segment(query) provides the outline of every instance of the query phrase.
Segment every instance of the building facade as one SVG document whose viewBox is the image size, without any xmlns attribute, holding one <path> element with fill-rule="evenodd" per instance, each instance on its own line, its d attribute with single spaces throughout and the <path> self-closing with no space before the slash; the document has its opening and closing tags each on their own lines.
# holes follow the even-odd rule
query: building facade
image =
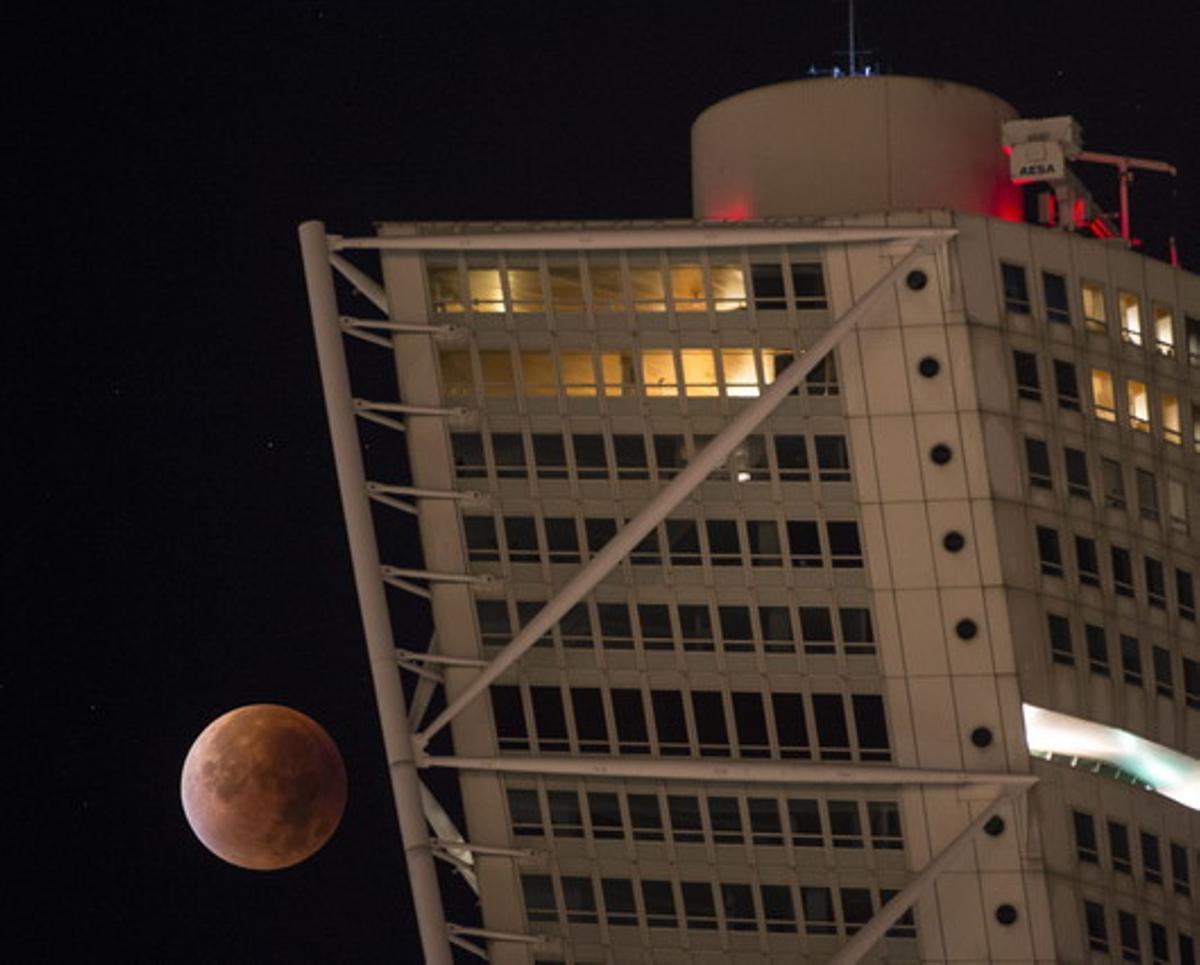
<svg viewBox="0 0 1200 965">
<path fill-rule="evenodd" d="M 767 962 L 832 960 L 908 884 L 929 883 L 859 961 L 1194 961 L 1200 906 L 1200 644 L 1196 629 L 1200 440 L 1200 278 L 1105 240 L 1017 221 L 999 147 L 999 123 L 1016 112 L 980 91 L 899 77 L 782 84 L 720 104 L 696 123 L 696 220 L 634 223 L 380 224 L 377 236 L 390 329 L 372 337 L 393 353 L 402 414 L 359 402 L 359 416 L 403 420 L 424 569 L 383 571 L 393 586 L 427 596 L 435 629 L 428 659 L 406 653 L 401 665 L 426 675 L 410 696 L 418 767 L 456 758 L 468 843 L 453 853 L 478 889 L 485 949 L 493 962 Z M 451 703 L 584 567 L 795 363 L 808 373 L 539 638 L 427 744 L 441 691 Z M 854 131 L 862 115 L 892 132 L 873 163 L 840 157 L 834 131 L 824 161 L 786 131 L 773 161 L 754 140 L 782 116 L 804 129 L 832 115 Z M 923 118 L 939 118 L 953 144 L 933 166 L 940 130 L 910 131 Z M 786 175 L 792 155 L 804 159 L 807 190 Z M 812 350 L 851 314 L 828 355 Z M 937 874 L 919 873 L 961 842 Z"/>
</svg>

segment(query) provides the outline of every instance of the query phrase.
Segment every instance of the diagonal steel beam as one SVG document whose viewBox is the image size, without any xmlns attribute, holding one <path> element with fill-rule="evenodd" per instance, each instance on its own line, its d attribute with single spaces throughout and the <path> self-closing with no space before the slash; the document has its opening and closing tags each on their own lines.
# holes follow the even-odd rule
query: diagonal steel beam
<svg viewBox="0 0 1200 965">
<path fill-rule="evenodd" d="M 600 550 L 493 659 L 489 666 L 470 682 L 425 729 L 413 737 L 416 746 L 421 749 L 465 707 L 476 698 L 527 651 L 610 572 L 660 522 L 695 490 L 763 420 L 767 418 L 854 326 L 879 303 L 897 279 L 905 273 L 930 242 L 917 243 L 861 299 L 854 303 L 808 351 L 799 357 L 776 378 L 759 397 L 742 409 L 710 443 Z"/>
</svg>

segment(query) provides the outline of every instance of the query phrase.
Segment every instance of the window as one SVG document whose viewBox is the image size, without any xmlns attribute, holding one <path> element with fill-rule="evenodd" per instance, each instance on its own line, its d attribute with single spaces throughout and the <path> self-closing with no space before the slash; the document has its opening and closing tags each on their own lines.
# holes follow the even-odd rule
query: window
<svg viewBox="0 0 1200 965">
<path fill-rule="evenodd" d="M 1053 367 L 1057 398 L 1059 407 L 1071 411 L 1080 411 L 1081 407 L 1079 387 L 1075 366 L 1070 362 L 1058 359 L 1053 359 Z"/>
<path fill-rule="evenodd" d="M 1048 447 L 1044 441 L 1029 437 L 1025 437 L 1025 448 L 1029 477 L 1029 486 L 1039 488 L 1052 489 L 1052 481 L 1050 461 Z"/>
<path fill-rule="evenodd" d="M 1165 440 L 1172 445 L 1182 445 L 1182 428 L 1180 404 L 1177 396 L 1171 393 L 1164 392 L 1161 397 L 1162 433 Z"/>
<path fill-rule="evenodd" d="M 1132 559 L 1129 550 L 1113 545 L 1110 551 L 1113 574 L 1114 590 L 1118 596 L 1134 597 L 1134 585 Z"/>
<path fill-rule="evenodd" d="M 776 456 L 780 479 L 784 481 L 807 481 L 811 478 L 804 435 L 774 435 L 774 441 Z"/>
<path fill-rule="evenodd" d="M 463 516 L 463 526 L 469 560 L 475 562 L 498 562 L 500 558 L 498 538 L 494 519 L 490 516 Z"/>
<path fill-rule="evenodd" d="M 1200 319 L 1191 317 L 1185 317 L 1185 335 L 1189 364 L 1193 366 L 1200 366 Z"/>
<path fill-rule="evenodd" d="M 591 290 L 593 310 L 597 313 L 625 312 L 626 307 L 620 266 L 616 261 L 614 256 L 590 255 L 588 259 L 588 272 Z"/>
<path fill-rule="evenodd" d="M 674 477 L 687 463 L 683 436 L 674 434 L 662 435 L 655 434 L 653 438 L 653 442 L 658 475 L 659 479 L 669 479 Z"/>
<path fill-rule="evenodd" d="M 549 875 L 533 875 L 521 874 L 522 889 L 527 916 L 530 922 L 557 922 L 558 918 L 557 904 L 551 879 Z"/>
<path fill-rule="evenodd" d="M 605 649 L 618 650 L 632 650 L 634 645 L 633 626 L 628 605 L 624 603 L 598 603 L 597 608 L 602 642 Z"/>
<path fill-rule="evenodd" d="M 783 833 L 777 800 L 770 798 L 748 798 L 748 807 L 753 843 L 757 845 L 770 845 L 781 846 L 783 842 Z"/>
<path fill-rule="evenodd" d="M 575 458 L 578 479 L 605 479 L 608 474 L 608 464 L 603 435 L 598 434 L 576 434 L 571 437 Z"/>
<path fill-rule="evenodd" d="M 782 565 L 782 547 L 780 542 L 778 525 L 774 519 L 761 520 L 747 519 L 745 523 L 751 565 L 757 567 L 778 567 Z M 742 562 L 739 555 L 738 563 Z M 736 539 L 736 530 L 733 535 Z M 714 565 L 717 565 L 714 557 Z"/>
<path fill-rule="evenodd" d="M 906 938 L 913 939 L 917 937 L 914 914 L 911 907 L 897 919 L 896 924 L 885 933 L 888 938 Z M 886 905 L 899 891 L 881 888 L 879 894 L 881 906 Z"/>
<path fill-rule="evenodd" d="M 534 686 L 529 689 L 539 751 L 548 752 L 565 752 L 570 750 L 565 710 L 559 686 Z"/>
<path fill-rule="evenodd" d="M 718 926 L 711 882 L 681 882 L 681 891 L 687 928 L 698 930 L 715 930 Z"/>
<path fill-rule="evenodd" d="M 1160 513 L 1158 492 L 1156 480 L 1153 473 L 1143 469 L 1135 469 L 1136 488 L 1138 500 L 1139 516 L 1144 519 L 1158 522 Z"/>
<path fill-rule="evenodd" d="M 1078 535 L 1074 537 L 1077 568 L 1080 584 L 1096 587 L 1100 587 L 1100 572 L 1097 549 L 1095 539 Z"/>
<path fill-rule="evenodd" d="M 1178 895 L 1190 896 L 1190 875 L 1187 848 L 1181 845 L 1171 841 L 1170 848 L 1172 872 L 1174 890 Z"/>
<path fill-rule="evenodd" d="M 812 756 L 802 698 L 800 694 L 774 693 L 771 698 L 777 738 L 780 748 L 780 754 L 784 758 L 808 759 Z"/>
<path fill-rule="evenodd" d="M 627 799 L 630 815 L 630 821 L 634 840 L 659 841 L 664 840 L 662 816 L 658 796 L 651 794 L 629 794 Z"/>
<path fill-rule="evenodd" d="M 1057 530 L 1050 527 L 1037 526 L 1037 543 L 1041 572 L 1045 575 L 1059 577 L 1063 577 L 1063 564 L 1059 536 Z"/>
<path fill-rule="evenodd" d="M 563 437 L 559 434 L 535 433 L 531 436 L 537 477 L 547 479 L 567 479 L 567 461 Z"/>
<path fill-rule="evenodd" d="M 829 800 L 827 804 L 833 848 L 863 849 L 863 837 L 858 805 L 857 801 Z"/>
<path fill-rule="evenodd" d="M 1181 965 L 1195 965 L 1195 951 L 1194 940 L 1190 935 L 1180 932 L 1178 937 L 1179 939 L 1179 952 Z"/>
<path fill-rule="evenodd" d="M 1166 609 L 1166 588 L 1164 567 L 1161 561 L 1147 555 L 1144 559 L 1144 572 L 1146 583 L 1147 601 L 1149 606 L 1159 609 Z"/>
<path fill-rule="evenodd" d="M 736 522 L 732 520 L 720 520 L 708 519 L 706 523 L 711 565 L 716 566 L 741 566 L 743 562 Z M 762 542 L 764 531 L 763 527 L 748 524 L 748 533 L 753 537 L 751 542 L 756 544 Z M 765 521 L 772 529 L 776 528 L 774 521 Z"/>
<path fill-rule="evenodd" d="M 744 884 L 721 883 L 721 889 L 723 909 L 727 928 L 732 931 L 753 931 L 757 929 L 757 915 L 751 886 Z"/>
<path fill-rule="evenodd" d="M 874 913 L 873 901 L 870 890 L 866 888 L 840 888 L 840 894 L 843 917 L 847 935 L 851 935 L 860 930 L 861 926 L 869 921 Z"/>
<path fill-rule="evenodd" d="M 867 806 L 872 848 L 886 850 L 898 850 L 903 848 L 903 841 L 899 807 L 895 801 L 868 801 Z"/>
<path fill-rule="evenodd" d="M 1194 583 L 1191 573 L 1177 568 L 1175 572 L 1176 580 L 1176 594 L 1179 617 L 1191 621 L 1196 620 L 1196 609 Z"/>
<path fill-rule="evenodd" d="M 605 792 L 588 792 L 587 797 L 593 836 L 597 839 L 624 839 L 624 829 L 619 800 L 615 793 Z"/>
<path fill-rule="evenodd" d="M 1104 499 L 1107 506 L 1117 509 L 1125 509 L 1126 503 L 1123 470 L 1120 462 L 1116 460 L 1102 457 L 1101 462 L 1102 477 L 1104 490 Z"/>
<path fill-rule="evenodd" d="M 723 703 L 722 694 L 718 691 L 704 691 L 694 690 L 691 695 L 700 752 L 701 756 L 730 756 L 731 750 Z"/>
<path fill-rule="evenodd" d="M 890 745 L 882 696 L 874 694 L 853 694 L 851 700 L 860 759 L 865 761 L 890 760 Z"/>
<path fill-rule="evenodd" d="M 1149 927 L 1152 962 L 1156 965 L 1169 965 L 1171 959 L 1169 950 L 1166 930 L 1161 923 L 1150 921 Z"/>
<path fill-rule="evenodd" d="M 540 807 L 537 792 L 532 790 L 508 788 L 507 795 L 509 814 L 514 836 L 542 836 L 544 832 Z"/>
<path fill-rule="evenodd" d="M 831 890 L 826 887 L 801 887 L 801 899 L 804 915 L 806 933 L 816 935 L 837 935 L 837 928 Z"/>
<path fill-rule="evenodd" d="M 1181 481 L 1174 479 L 1169 479 L 1167 485 L 1167 495 L 1168 519 L 1172 529 L 1178 532 L 1187 533 L 1189 529 L 1187 505 L 1187 495 L 1185 487 Z"/>
<path fill-rule="evenodd" d="M 1195 709 L 1200 709 L 1200 663 L 1189 658 L 1183 657 L 1183 674 L 1186 706 Z"/>
<path fill-rule="evenodd" d="M 454 456 L 456 473 L 459 478 L 477 478 L 486 476 L 486 461 L 484 453 L 482 436 L 478 433 L 451 433 L 451 443 Z"/>
<path fill-rule="evenodd" d="M 787 307 L 787 303 L 782 266 L 776 262 L 767 264 L 750 264 L 751 282 L 755 308 L 761 310 L 782 310 Z"/>
<path fill-rule="evenodd" d="M 795 933 L 797 929 L 791 888 L 786 885 L 763 885 L 759 886 L 767 932 Z"/>
<path fill-rule="evenodd" d="M 1013 356 L 1018 398 L 1034 401 L 1040 401 L 1041 397 L 1040 383 L 1038 373 L 1037 358 L 1034 354 L 1014 349 Z"/>
<path fill-rule="evenodd" d="M 1143 338 L 1140 311 L 1140 301 L 1136 294 L 1119 290 L 1117 294 L 1118 315 L 1120 320 L 1121 330 L 1121 337 L 1125 342 L 1138 346 L 1143 345 Z"/>
<path fill-rule="evenodd" d="M 570 692 L 574 721 L 581 753 L 610 753 L 610 747 L 607 726 L 601 694 L 599 688 L 571 688 Z"/>
<path fill-rule="evenodd" d="M 824 482 L 849 482 L 851 477 L 848 451 L 844 435 L 816 435 L 814 437 L 819 479 Z"/>
<path fill-rule="evenodd" d="M 637 604 L 637 611 L 643 646 L 647 650 L 674 650 L 674 638 L 670 621 L 669 608 L 663 604 Z"/>
<path fill-rule="evenodd" d="M 476 600 L 476 610 L 482 643 L 486 646 L 504 645 L 512 639 L 513 634 L 507 606 L 504 601 L 486 600 Z"/>
<path fill-rule="evenodd" d="M 634 547 L 629 556 L 629 560 L 632 565 L 660 565 L 662 558 L 658 530 L 656 529 L 650 532 Z"/>
<path fill-rule="evenodd" d="M 569 923 L 586 924 L 594 924 L 598 922 L 598 918 L 592 881 L 589 877 L 569 876 L 563 875 L 561 880 L 567 919 Z"/>
<path fill-rule="evenodd" d="M 704 837 L 698 798 L 691 796 L 669 795 L 667 799 L 673 840 L 678 843 L 703 843 Z"/>
<path fill-rule="evenodd" d="M 761 695 L 758 691 L 743 692 L 735 691 L 731 693 L 738 743 L 739 755 L 744 758 L 757 757 L 767 757 L 771 754 L 767 723 Z"/>
<path fill-rule="evenodd" d="M 1129 839 L 1127 826 L 1121 823 L 1110 820 L 1107 823 L 1111 860 L 1114 871 L 1132 875 L 1132 865 Z"/>
<path fill-rule="evenodd" d="M 1122 960 L 1141 963 L 1142 959 L 1140 951 L 1137 918 L 1131 913 L 1123 911 L 1118 911 L 1118 922 L 1122 956 Z"/>
<path fill-rule="evenodd" d="M 1001 268 L 1005 306 L 1007 312 L 1022 314 L 1030 314 L 1030 302 L 1026 274 L 1024 267 L 1010 264 L 1002 263 Z"/>
<path fill-rule="evenodd" d="M 659 745 L 660 753 L 665 756 L 689 754 L 690 748 L 686 722 L 683 706 L 682 696 L 678 691 L 651 690 L 651 701 Z"/>
<path fill-rule="evenodd" d="M 1099 859 L 1099 852 L 1096 836 L 1094 820 L 1091 814 L 1073 810 L 1072 815 L 1076 844 L 1077 857 L 1079 861 L 1093 864 L 1097 864 Z"/>
<path fill-rule="evenodd" d="M 1072 496 L 1087 499 L 1091 498 L 1089 477 L 1086 453 L 1082 450 L 1064 446 L 1064 460 L 1068 490 Z"/>
<path fill-rule="evenodd" d="M 808 396 L 837 396 L 840 392 L 834 356 L 831 352 L 821 359 L 805 378 L 805 390 Z M 785 355 L 780 354 L 776 356 L 776 371 L 783 371 Z M 790 364 L 791 358 L 787 357 L 787 364 Z"/>
<path fill-rule="evenodd" d="M 1107 332 L 1106 294 L 1103 286 L 1093 282 L 1083 281 L 1081 285 L 1081 300 L 1086 328 L 1091 331 L 1102 332 Z"/>
<path fill-rule="evenodd" d="M 855 607 L 841 607 L 839 613 L 844 648 L 847 655 L 866 655 L 875 653 L 873 630 L 870 612 L 867 608 Z"/>
<path fill-rule="evenodd" d="M 499 747 L 503 750 L 528 750 L 530 746 L 521 693 L 519 687 L 504 685 L 494 685 L 490 688 L 494 722 L 496 729 Z"/>
<path fill-rule="evenodd" d="M 1089 667 L 1091 672 L 1101 676 L 1109 676 L 1110 669 L 1106 633 L 1104 627 L 1099 625 L 1085 624 L 1085 639 L 1087 648 Z"/>
<path fill-rule="evenodd" d="M 1200 453 L 1200 402 L 1192 402 L 1191 407 L 1192 435 L 1194 452 Z"/>
<path fill-rule="evenodd" d="M 533 517 L 519 516 L 506 516 L 503 520 L 509 560 L 514 563 L 521 562 L 531 562 L 535 563 L 539 561 L 539 549 L 536 529 Z"/>
<path fill-rule="evenodd" d="M 676 928 L 678 923 L 673 890 L 670 881 L 643 879 L 641 883 L 643 902 L 647 919 L 647 925 L 651 928 Z"/>
<path fill-rule="evenodd" d="M 607 923 L 611 926 L 637 926 L 637 916 L 632 881 L 628 879 L 604 878 L 601 881 L 601 889 L 606 912 Z"/>
<path fill-rule="evenodd" d="M 1174 696 L 1173 674 L 1171 655 L 1167 649 L 1157 646 L 1152 646 L 1153 665 L 1155 676 L 1156 691 L 1158 695 L 1172 700 Z"/>
<path fill-rule="evenodd" d="M 793 653 L 795 649 L 795 640 L 788 608 L 781 606 L 762 606 L 757 609 L 766 653 Z"/>
<path fill-rule="evenodd" d="M 1127 383 L 1127 396 L 1130 427 L 1138 431 L 1150 432 L 1150 410 L 1148 389 L 1145 384 L 1137 380 L 1129 379 Z"/>
<path fill-rule="evenodd" d="M 665 523 L 670 562 L 674 566 L 697 566 L 701 564 L 701 557 L 698 526 L 696 520 L 668 519 Z"/>
<path fill-rule="evenodd" d="M 820 567 L 822 563 L 822 551 L 817 523 L 813 521 L 797 520 L 788 520 L 786 524 L 791 563 L 795 567 L 807 568 Z"/>
<path fill-rule="evenodd" d="M 612 704 L 613 716 L 616 729 L 619 752 L 623 754 L 648 754 L 650 750 L 649 732 L 645 715 L 641 690 L 628 688 L 613 688 L 609 693 Z"/>
<path fill-rule="evenodd" d="M 612 439 L 618 479 L 641 480 L 648 479 L 649 475 L 645 441 L 641 435 L 633 434 L 614 434 Z"/>
<path fill-rule="evenodd" d="M 1102 369 L 1092 368 L 1091 373 L 1092 390 L 1094 413 L 1095 417 L 1103 421 L 1115 423 L 1117 418 L 1114 384 L 1111 372 Z"/>
<path fill-rule="evenodd" d="M 821 816 L 817 801 L 810 799 L 788 799 L 787 806 L 793 845 L 797 847 L 824 847 L 824 834 Z"/>
<path fill-rule="evenodd" d="M 558 518 L 548 517 L 544 519 L 549 563 L 579 563 L 581 558 L 576 522 L 573 517 Z M 587 623 L 585 609 L 583 624 Z"/>
<path fill-rule="evenodd" d="M 1051 322 L 1070 324 L 1070 317 L 1066 281 L 1063 275 L 1042 271 L 1043 290 L 1047 319 Z"/>
<path fill-rule="evenodd" d="M 1124 634 L 1120 634 L 1120 642 L 1123 676 L 1125 683 L 1136 686 L 1143 686 L 1143 675 L 1140 646 L 1139 641 L 1134 637 Z"/>
<path fill-rule="evenodd" d="M 1147 883 L 1161 885 L 1163 880 L 1161 853 L 1158 835 L 1145 831 L 1140 831 L 1140 841 L 1144 878 Z"/>
<path fill-rule="evenodd" d="M 1053 662 L 1069 666 L 1073 666 L 1075 662 L 1073 652 L 1072 635 L 1068 618 L 1057 614 L 1048 614 L 1048 630 L 1050 643 L 1051 655 Z"/>
<path fill-rule="evenodd" d="M 708 811 L 714 842 L 718 844 L 742 844 L 744 840 L 740 811 L 737 797 L 714 796 L 708 798 Z"/>
<path fill-rule="evenodd" d="M 812 694 L 812 701 L 821 760 L 851 760 L 849 732 L 842 695 L 838 694 Z"/>
<path fill-rule="evenodd" d="M 805 309 L 823 309 L 827 307 L 822 266 L 821 262 L 809 262 L 799 263 L 793 262 L 791 266 L 791 279 L 796 308 Z"/>
<path fill-rule="evenodd" d="M 1085 918 L 1089 950 L 1108 954 L 1109 948 L 1105 910 L 1103 906 L 1095 902 L 1084 901 Z"/>
<path fill-rule="evenodd" d="M 1152 307 L 1155 339 L 1155 348 L 1158 354 L 1169 357 L 1173 357 L 1175 353 L 1175 339 L 1172 309 L 1168 306 L 1155 302 Z"/>
<path fill-rule="evenodd" d="M 719 618 L 723 647 L 728 652 L 749 652 L 753 650 L 753 635 L 749 608 L 745 606 L 723 606 L 718 607 Z"/>
<path fill-rule="evenodd" d="M 863 558 L 857 523 L 853 521 L 827 521 L 826 531 L 829 542 L 832 566 L 836 568 L 862 568 Z"/>
</svg>

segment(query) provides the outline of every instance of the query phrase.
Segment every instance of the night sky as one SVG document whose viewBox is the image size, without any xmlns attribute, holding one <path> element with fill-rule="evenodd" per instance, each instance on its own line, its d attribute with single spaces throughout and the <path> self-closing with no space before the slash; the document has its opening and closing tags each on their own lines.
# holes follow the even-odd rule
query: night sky
<svg viewBox="0 0 1200 965">
<path fill-rule="evenodd" d="M 95 5 L 88 15 L 39 4 L 38 20 L 6 25 L 20 53 L 9 72 L 10 209 L 31 214 L 7 225 L 13 287 L 29 305 L 6 317 L 9 474 L 20 482 L 4 558 L 15 628 L 1 685 L 20 776 L 12 781 L 8 880 L 19 894 L 0 945 L 24 960 L 123 958 L 136 961 L 417 960 L 405 873 L 354 598 L 294 229 L 303 219 L 322 218 L 338 233 L 368 233 L 372 220 L 680 217 L 689 215 L 689 124 L 705 106 L 736 92 L 832 65 L 845 42 L 844 3 L 827 0 L 736 4 L 395 2 L 385 4 Z M 1196 135 L 1198 23 L 1193 4 L 859 2 L 860 42 L 889 73 L 935 76 L 976 85 L 1008 99 L 1027 117 L 1071 112 L 1084 124 L 1089 148 L 1171 160 L 1180 167 L 1180 245 L 1185 265 L 1200 269 L 1200 140 Z M 319 719 L 343 748 L 351 794 L 341 829 L 321 854 L 299 867 L 270 875 L 237 870 L 210 856 L 189 833 L 178 802 L 178 771 L 191 741 L 214 716 L 247 702 L 283 702 Z M 1169 192 L 1147 175 L 1135 185 L 1135 211 L 1166 211 Z M 424 616 L 414 607 L 415 636 L 400 645 L 424 646 Z"/>
</svg>

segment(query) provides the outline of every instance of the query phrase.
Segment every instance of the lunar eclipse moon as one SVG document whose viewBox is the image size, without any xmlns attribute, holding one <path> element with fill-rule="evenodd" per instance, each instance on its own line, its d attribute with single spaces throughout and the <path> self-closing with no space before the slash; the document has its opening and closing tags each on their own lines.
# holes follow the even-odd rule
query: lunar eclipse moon
<svg viewBox="0 0 1200 965">
<path fill-rule="evenodd" d="M 334 833 L 342 815 L 346 798 L 346 777 L 343 761 L 335 743 L 321 726 L 304 714 L 280 705 L 257 704 L 235 709 L 215 720 L 195 740 L 185 760 L 181 780 L 182 806 L 189 824 L 200 841 L 217 856 L 234 865 L 251 870 L 274 870 L 294 865 L 318 851 Z"/>
</svg>

